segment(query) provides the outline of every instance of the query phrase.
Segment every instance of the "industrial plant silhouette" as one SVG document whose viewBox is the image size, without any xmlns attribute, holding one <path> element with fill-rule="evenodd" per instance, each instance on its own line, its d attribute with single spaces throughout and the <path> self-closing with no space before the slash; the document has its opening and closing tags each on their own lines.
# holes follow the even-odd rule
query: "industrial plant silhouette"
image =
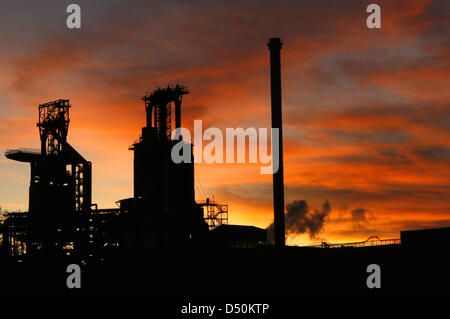
<svg viewBox="0 0 450 319">
<path fill-rule="evenodd" d="M 181 127 L 182 99 L 190 91 L 179 84 L 157 89 L 143 97 L 146 113 L 146 124 L 139 139 L 130 148 L 134 153 L 134 197 L 117 200 L 118 208 L 99 209 L 92 199 L 92 163 L 68 143 L 71 105 L 67 98 L 39 105 L 39 131 L 41 146 L 39 150 L 21 148 L 7 151 L 5 156 L 9 159 L 30 164 L 29 210 L 25 213 L 9 213 L 0 228 L 1 238 L 0 260 L 1 296 L 7 298 L 150 298 L 186 300 L 192 298 L 235 300 L 245 298 L 285 299 L 310 298 L 368 298 L 423 297 L 445 297 L 440 288 L 450 283 L 447 271 L 449 264 L 445 257 L 450 246 L 450 228 L 401 232 L 401 240 L 384 241 L 377 239 L 366 242 L 316 247 L 286 247 L 284 227 L 284 190 L 282 156 L 279 170 L 274 176 L 274 246 L 268 240 L 266 230 L 250 226 L 228 225 L 228 206 L 209 199 L 198 204 L 195 199 L 194 162 L 176 164 L 170 159 L 171 148 L 177 143 L 185 143 L 181 136 L 171 137 L 172 130 Z M 269 40 L 272 96 L 272 126 L 282 129 L 281 110 L 280 38 Z M 66 288 L 66 266 L 72 263 L 82 266 L 82 289 Z M 383 270 L 382 289 L 369 289 L 366 284 L 368 264 L 379 264 Z M 282 153 L 282 137 L 280 133 L 280 149 Z"/>
</svg>

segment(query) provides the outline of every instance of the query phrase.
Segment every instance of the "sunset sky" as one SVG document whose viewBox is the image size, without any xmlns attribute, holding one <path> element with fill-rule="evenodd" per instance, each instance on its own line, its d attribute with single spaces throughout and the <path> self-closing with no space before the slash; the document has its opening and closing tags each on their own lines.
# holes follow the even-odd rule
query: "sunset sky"
<svg viewBox="0 0 450 319">
<path fill-rule="evenodd" d="M 317 243 L 324 239 L 330 242 L 359 241 L 376 234 L 383 238 L 397 238 L 401 230 L 450 225 L 450 0 L 344 1 L 264 1 L 260 0 L 210 1 L 14 1 L 0 3 L 0 207 L 11 210 L 27 210 L 30 166 L 5 159 L 3 155 L 7 148 L 29 147 L 38 148 L 37 109 L 38 104 L 61 98 L 70 99 L 72 104 L 69 142 L 93 164 L 93 201 L 103 208 L 115 207 L 115 201 L 133 196 L 133 153 L 127 149 L 139 136 L 145 121 L 145 109 L 140 97 L 157 86 L 180 83 L 187 86 L 191 92 L 183 100 L 183 127 L 192 128 L 194 119 L 202 119 L 204 128 L 270 127 L 270 91 L 268 38 L 282 37 L 282 73 L 286 204 L 299 200 L 306 200 L 311 210 L 320 210 L 327 199 L 331 208 L 321 232 L 313 239 L 307 233 L 289 237 L 288 243 L 302 245 Z M 259 174 L 258 164 L 196 164 L 197 199 L 213 194 L 217 201 L 229 205 L 231 223 L 266 227 L 272 223 L 272 176 Z M 82 28 L 78 30 L 66 28 L 66 6 L 71 3 L 80 4 L 82 14 Z M 368 29 L 366 8 L 372 2 L 381 6 L 382 29 Z"/>
</svg>

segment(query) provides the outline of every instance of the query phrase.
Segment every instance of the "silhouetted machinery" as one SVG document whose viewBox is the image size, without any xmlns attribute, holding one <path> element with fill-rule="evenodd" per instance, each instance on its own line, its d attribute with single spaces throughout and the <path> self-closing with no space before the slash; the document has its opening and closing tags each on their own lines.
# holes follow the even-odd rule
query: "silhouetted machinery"
<svg viewBox="0 0 450 319">
<path fill-rule="evenodd" d="M 214 237 L 216 241 L 224 236 L 213 236 L 217 228 L 228 224 L 228 207 L 207 198 L 206 202 L 196 203 L 195 198 L 193 145 L 185 142 L 180 134 L 172 135 L 172 129 L 181 128 L 181 106 L 183 96 L 189 93 L 185 87 L 177 85 L 157 89 L 143 97 L 146 111 L 146 126 L 142 128 L 142 135 L 130 148 L 134 153 L 134 197 L 117 201 L 120 208 L 98 209 L 96 204 L 92 204 L 92 189 L 91 164 L 67 142 L 67 138 L 70 120 L 69 115 L 70 105 L 69 100 L 59 100 L 39 105 L 39 120 L 38 125 L 42 149 L 24 149 L 6 150 L 6 158 L 31 164 L 31 174 L 29 196 L 29 213 L 10 213 L 0 229 L 2 235 L 1 250 L 9 255 L 30 255 L 50 253 L 53 257 L 60 254 L 80 256 L 84 259 L 101 258 L 110 253 L 141 251 L 149 248 L 178 247 L 207 244 Z M 189 162 L 175 163 L 171 157 L 172 147 L 178 143 L 183 143 L 181 150 L 191 149 Z M 241 225 L 238 233 L 232 228 L 221 228 L 221 233 L 227 234 L 227 242 L 232 237 L 246 229 L 250 232 L 254 229 Z"/>
<path fill-rule="evenodd" d="M 7 158 L 18 161 L 30 163 L 31 169 L 31 175 L 29 191 L 29 214 L 16 214 L 6 221 L 8 235 L 3 237 L 9 239 L 8 243 L 11 249 L 18 249 L 32 253 L 37 250 L 49 251 L 62 250 L 66 247 L 82 246 L 83 234 L 81 230 L 83 222 L 91 208 L 91 163 L 84 158 L 67 142 L 67 138 L 70 120 L 69 115 L 70 105 L 69 100 L 59 100 L 39 105 L 39 120 L 37 124 L 40 134 L 41 146 L 40 150 L 25 149 L 9 150 L 5 154 Z"/>
<path fill-rule="evenodd" d="M 203 218 L 203 207 L 195 202 L 194 171 L 194 163 L 192 153 L 192 144 L 184 144 L 191 149 L 191 163 L 174 163 L 171 159 L 171 148 L 176 143 L 185 143 L 180 135 L 172 140 L 172 104 L 175 111 L 175 128 L 181 127 L 181 105 L 183 95 L 189 94 L 185 87 L 178 86 L 161 88 L 143 97 L 147 115 L 147 124 L 142 130 L 142 136 L 129 149 L 134 151 L 134 197 L 118 201 L 120 208 L 108 209 L 98 209 L 91 199 L 92 190 L 91 163 L 76 151 L 67 141 L 70 105 L 69 100 L 59 100 L 39 105 L 39 128 L 41 144 L 41 150 L 25 149 L 8 150 L 5 155 L 9 159 L 30 163 L 31 173 L 29 196 L 29 212 L 10 214 L 2 228 L 3 235 L 2 248 L 13 255 L 45 253 L 58 254 L 72 254 L 90 257 L 100 256 L 111 249 L 123 251 L 133 251 L 141 249 L 188 245 L 204 241 L 208 231 L 208 227 Z"/>
<path fill-rule="evenodd" d="M 207 226 L 203 219 L 203 209 L 195 203 L 194 170 L 194 162 L 192 152 L 192 144 L 186 145 L 191 151 L 191 163 L 174 163 L 171 158 L 172 147 L 177 143 L 185 143 L 180 136 L 172 140 L 172 105 L 175 105 L 175 128 L 181 128 L 181 105 L 183 95 L 189 94 L 185 87 L 178 85 L 174 87 L 160 88 L 142 98 L 145 103 L 147 124 L 142 130 L 142 136 L 130 148 L 134 153 L 134 198 L 127 199 L 120 201 L 121 211 L 134 216 L 128 220 L 129 231 L 123 231 L 124 237 L 123 243 L 131 248 L 136 246 L 144 248 L 178 246 L 187 245 L 206 236 Z M 138 232 L 134 227 L 139 227 Z"/>
</svg>

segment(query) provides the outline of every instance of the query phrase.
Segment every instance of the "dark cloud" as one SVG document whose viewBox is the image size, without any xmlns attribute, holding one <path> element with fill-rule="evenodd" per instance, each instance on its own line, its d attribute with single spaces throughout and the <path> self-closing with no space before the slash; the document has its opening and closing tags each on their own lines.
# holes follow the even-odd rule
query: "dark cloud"
<svg viewBox="0 0 450 319">
<path fill-rule="evenodd" d="M 351 211 L 352 219 L 353 221 L 358 222 L 366 222 L 366 215 L 367 209 L 362 208 L 358 208 Z"/>
<path fill-rule="evenodd" d="M 363 224 L 367 223 L 367 219 L 366 212 L 367 214 L 367 209 L 360 207 L 361 208 L 354 209 L 351 211 L 352 221 L 354 225 L 357 229 L 359 229 L 363 228 Z"/>
<path fill-rule="evenodd" d="M 450 161 L 450 147 L 443 145 L 437 145 L 433 146 L 428 146 L 416 147 L 414 150 L 415 154 L 422 158 L 430 161 L 443 163 L 448 164 Z"/>
<path fill-rule="evenodd" d="M 382 165 L 409 165 L 413 164 L 413 160 L 407 156 L 393 150 L 384 149 L 377 152 L 378 153 L 373 155 L 363 154 L 350 155 L 334 156 L 324 156 L 311 158 L 307 158 L 306 161 L 311 162 L 327 162 L 343 164 L 367 164 L 379 166 Z M 305 162 L 305 159 L 302 159 L 301 162 Z"/>
<path fill-rule="evenodd" d="M 331 130 L 330 135 L 334 136 L 336 140 L 341 141 L 347 143 L 376 143 L 391 144 L 402 143 L 406 142 L 410 139 L 409 134 L 403 131 L 396 129 L 390 129 L 384 128 L 383 130 L 375 129 L 361 129 L 340 130 Z"/>
<path fill-rule="evenodd" d="M 411 165 L 414 163 L 412 159 L 407 156 L 396 151 L 391 149 L 383 149 L 378 151 L 378 155 L 379 153 L 383 158 L 387 164 L 394 165 Z"/>
<path fill-rule="evenodd" d="M 290 186 L 286 187 L 286 194 L 291 198 L 295 198 L 299 196 L 304 196 L 308 198 L 338 198 L 342 201 L 351 202 L 365 200 L 385 202 L 385 201 L 398 202 L 406 200 L 412 204 L 418 201 L 429 201 L 444 202 L 450 192 L 450 185 L 446 184 L 437 185 L 428 185 L 409 183 L 386 183 L 378 185 L 378 189 L 370 190 L 365 190 L 351 187 L 351 185 L 342 185 L 342 187 L 312 186 L 314 185 L 302 186 Z M 433 208 L 427 208 L 430 210 Z"/>
<path fill-rule="evenodd" d="M 365 155 L 361 155 L 357 154 L 359 155 L 328 156 L 324 156 L 318 157 L 308 158 L 307 161 L 316 162 L 330 162 L 346 164 L 365 163 L 372 163 L 376 162 L 376 159 L 372 156 Z"/>
</svg>

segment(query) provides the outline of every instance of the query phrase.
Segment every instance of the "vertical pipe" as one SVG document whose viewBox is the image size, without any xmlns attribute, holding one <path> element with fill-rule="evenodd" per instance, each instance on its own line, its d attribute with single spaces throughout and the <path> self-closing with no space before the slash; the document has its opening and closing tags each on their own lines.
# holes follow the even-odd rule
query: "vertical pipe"
<svg viewBox="0 0 450 319">
<path fill-rule="evenodd" d="M 181 102 L 182 96 L 178 96 L 174 101 L 175 105 L 175 127 L 176 129 L 181 128 L 181 106 L 182 100 Z"/>
<path fill-rule="evenodd" d="M 152 117 L 153 109 L 149 102 L 145 101 L 146 115 L 146 127 L 152 127 Z"/>
<path fill-rule="evenodd" d="M 273 174 L 273 190 L 274 212 L 274 238 L 276 247 L 285 247 L 285 234 L 284 189 L 283 164 L 283 150 L 282 117 L 281 83 L 281 69 L 280 54 L 282 43 L 279 38 L 271 38 L 267 44 L 270 51 L 271 92 L 271 108 L 272 128 L 279 128 L 279 168 L 277 172 Z"/>
</svg>

